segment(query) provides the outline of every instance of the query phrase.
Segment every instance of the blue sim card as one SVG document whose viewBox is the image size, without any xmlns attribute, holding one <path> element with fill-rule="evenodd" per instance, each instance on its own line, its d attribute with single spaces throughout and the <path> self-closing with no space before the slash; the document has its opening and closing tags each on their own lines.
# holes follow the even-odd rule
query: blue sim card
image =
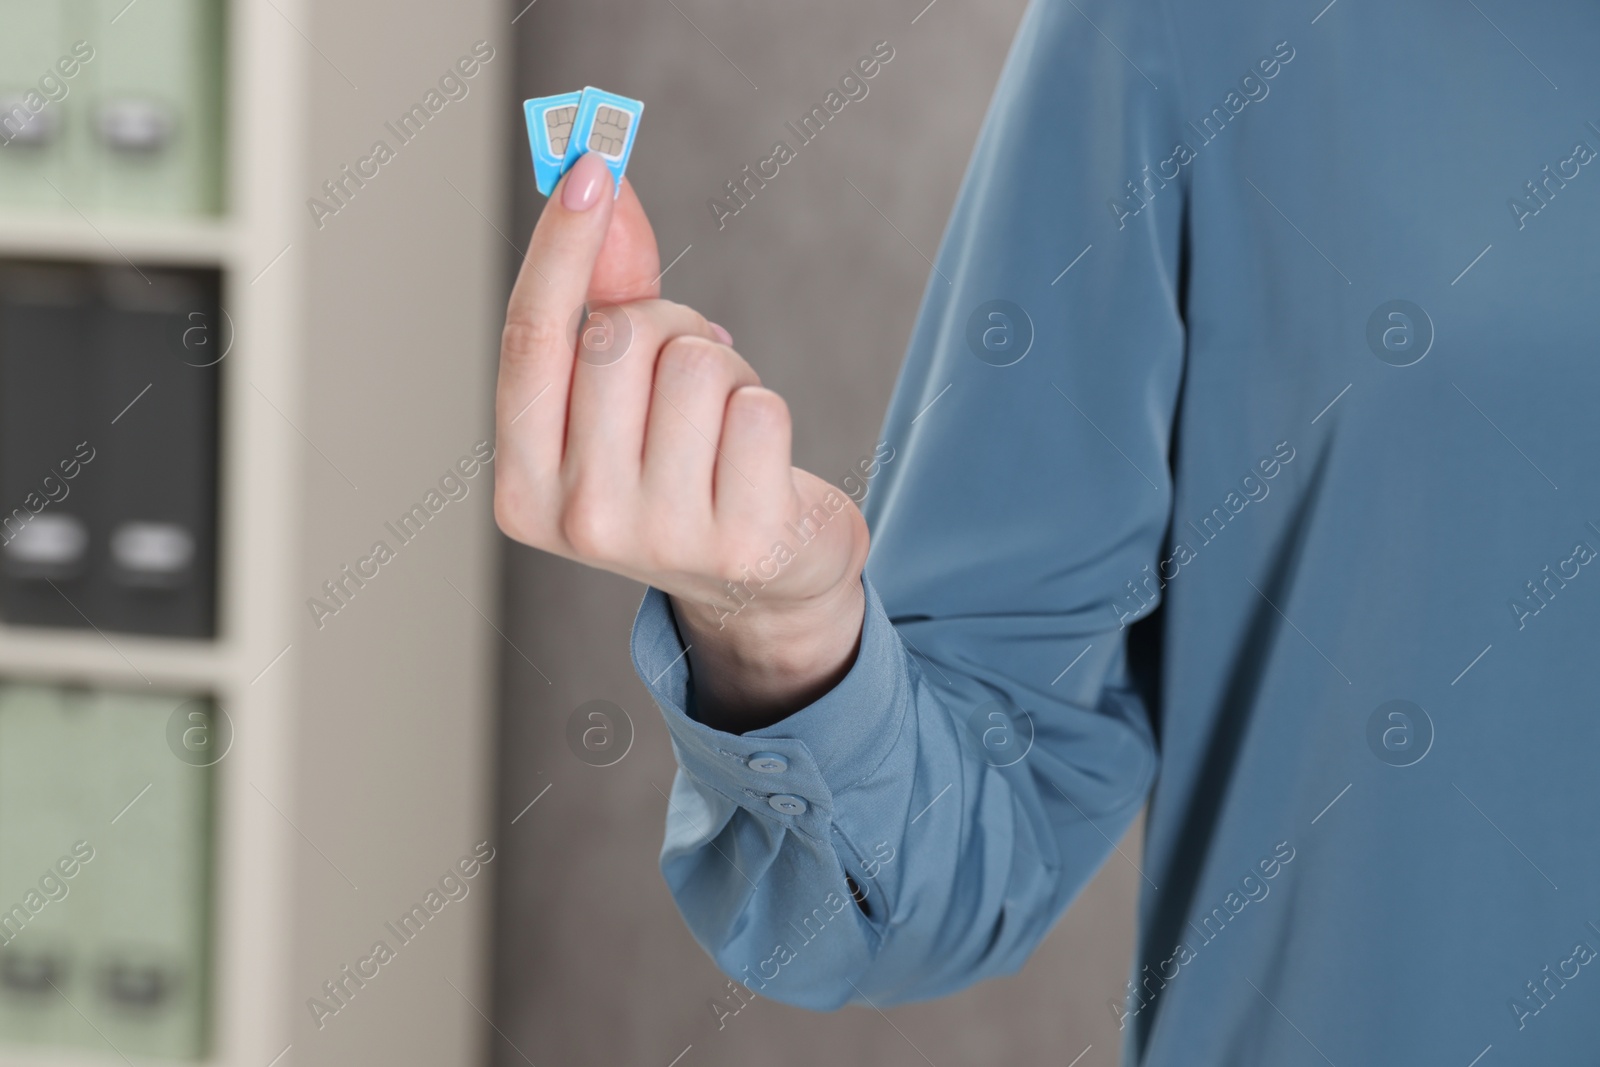
<svg viewBox="0 0 1600 1067">
<path fill-rule="evenodd" d="M 603 91 L 593 87 L 584 87 L 572 136 L 569 140 L 563 168 L 570 168 L 585 151 L 596 152 L 605 159 L 613 176 L 614 196 L 620 194 L 620 185 L 637 131 L 638 122 L 643 110 L 642 102 Z"/>
<path fill-rule="evenodd" d="M 531 99 L 524 102 L 537 186 L 541 193 L 548 196 L 563 174 L 586 152 L 595 152 L 605 160 L 613 175 L 614 197 L 620 193 L 620 185 L 634 141 L 643 107 L 642 102 L 587 86 L 583 91 Z"/>
<path fill-rule="evenodd" d="M 567 167 L 566 158 L 582 95 L 576 92 L 526 100 L 524 104 L 537 187 L 541 194 L 548 196 Z"/>
</svg>

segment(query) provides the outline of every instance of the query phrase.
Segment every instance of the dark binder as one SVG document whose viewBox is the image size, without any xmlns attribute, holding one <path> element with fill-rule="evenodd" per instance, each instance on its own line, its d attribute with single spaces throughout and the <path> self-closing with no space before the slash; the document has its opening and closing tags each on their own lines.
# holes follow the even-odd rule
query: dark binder
<svg viewBox="0 0 1600 1067">
<path fill-rule="evenodd" d="M 0 265 L 0 616 L 11 624 L 84 627 L 93 585 L 92 496 L 102 473 L 91 458 L 105 435 L 94 425 L 94 368 L 91 358 L 96 330 L 93 273 L 81 268 L 51 265 Z"/>
<path fill-rule="evenodd" d="M 215 633 L 218 366 L 229 340 L 219 307 L 220 278 L 216 271 L 11 264 L 0 266 L 0 616 L 9 624 L 92 628 L 103 631 L 203 639 Z"/>
<path fill-rule="evenodd" d="M 104 443 L 94 463 L 102 465 L 94 508 L 100 535 L 92 551 L 93 588 L 89 613 L 96 626 L 121 632 L 207 638 L 214 633 L 218 366 L 227 340 L 220 318 L 218 277 L 214 272 L 106 267 L 99 271 L 101 302 L 95 351 Z"/>
</svg>

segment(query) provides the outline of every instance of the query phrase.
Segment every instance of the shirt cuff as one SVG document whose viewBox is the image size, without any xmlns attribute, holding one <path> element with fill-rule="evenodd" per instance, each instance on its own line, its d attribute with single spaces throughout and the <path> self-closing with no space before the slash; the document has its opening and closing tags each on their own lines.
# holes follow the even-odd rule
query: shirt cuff
<svg viewBox="0 0 1600 1067">
<path fill-rule="evenodd" d="M 792 821 L 801 828 L 822 837 L 832 816 L 834 795 L 865 778 L 884 761 L 900 736 L 909 704 L 910 685 L 904 647 L 870 581 L 862 577 L 866 604 L 860 645 L 855 662 L 840 682 L 820 698 L 770 726 L 740 734 L 710 728 L 693 717 L 690 664 L 666 594 L 651 586 L 646 591 L 631 631 L 633 665 L 664 717 L 679 765 L 690 777 L 759 815 Z"/>
</svg>

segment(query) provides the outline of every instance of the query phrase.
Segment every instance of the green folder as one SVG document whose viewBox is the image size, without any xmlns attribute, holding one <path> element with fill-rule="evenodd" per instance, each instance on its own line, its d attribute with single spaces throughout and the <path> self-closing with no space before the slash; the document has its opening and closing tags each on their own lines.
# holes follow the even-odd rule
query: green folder
<svg viewBox="0 0 1600 1067">
<path fill-rule="evenodd" d="M 90 983 L 79 947 L 85 919 L 85 890 L 101 873 L 94 860 L 82 865 L 74 855 L 74 843 L 96 839 L 103 821 L 96 818 L 85 789 L 84 730 L 89 726 L 84 693 L 54 687 L 0 684 L 0 943 L 0 1041 L 82 1046 L 96 1041 L 92 1028 L 73 1008 L 87 1006 Z"/>
<path fill-rule="evenodd" d="M 22 900 L 63 857 L 78 858 L 92 847 L 92 858 L 80 863 L 63 899 L 45 904 L 0 951 L 0 1042 L 27 1042 L 92 1049 L 112 1058 L 202 1059 L 207 1047 L 210 818 L 211 770 L 183 757 L 182 730 L 207 727 L 210 704 L 173 695 L 54 689 L 16 685 L 0 687 L 0 901 Z M 4 960 L 16 952 L 9 982 Z"/>
<path fill-rule="evenodd" d="M 83 168 L 72 165 L 80 147 L 73 131 L 84 124 L 86 68 L 79 67 L 74 78 L 64 78 L 56 64 L 71 54 L 77 10 L 68 0 L 0 0 L 0 133 L 0 212 L 35 214 L 41 210 L 71 212 L 69 201 L 84 201 Z"/>
<path fill-rule="evenodd" d="M 79 1005 L 99 1032 L 99 1048 L 109 1043 L 123 1054 L 197 1060 L 205 1053 L 208 971 L 210 796 L 211 769 L 188 763 L 174 751 L 183 729 L 206 729 L 210 703 L 142 693 L 100 692 L 91 699 L 93 728 L 84 765 L 90 770 L 86 793 L 97 797 L 100 839 L 85 883 L 79 941 L 92 983 L 88 1006 Z M 175 713 L 181 721 L 179 731 L 171 728 Z"/>
<path fill-rule="evenodd" d="M 90 0 L 96 12 L 92 42 L 98 54 L 84 70 L 94 83 L 87 120 L 78 134 L 84 139 L 95 212 L 162 216 L 215 214 L 220 210 L 223 112 L 223 2 L 215 0 Z"/>
</svg>

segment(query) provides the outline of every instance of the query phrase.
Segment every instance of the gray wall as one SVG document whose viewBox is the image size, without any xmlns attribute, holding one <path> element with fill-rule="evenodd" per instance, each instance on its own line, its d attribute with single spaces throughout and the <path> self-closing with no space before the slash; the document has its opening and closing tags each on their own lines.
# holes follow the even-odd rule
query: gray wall
<svg viewBox="0 0 1600 1067">
<path fill-rule="evenodd" d="M 845 0 L 792 4 L 763 0 L 539 0 L 518 19 L 518 98 L 595 85 L 645 100 L 646 110 L 629 172 L 652 219 L 665 263 L 692 245 L 662 281 L 667 297 L 691 304 L 729 328 L 740 351 L 795 412 L 796 463 L 835 481 L 873 445 L 934 251 L 1022 5 L 1019 0 L 971 2 L 902 0 L 875 12 Z M 657 854 L 673 764 L 666 731 L 628 662 L 626 634 L 643 587 L 508 544 L 503 691 L 500 810 L 510 827 L 497 869 L 495 1064 L 625 1063 L 665 1067 L 689 1045 L 679 1067 L 721 1064 L 1066 1064 L 1092 1043 L 1077 1067 L 1115 1064 L 1119 1037 L 1108 1003 L 1126 978 L 1137 873 L 1116 855 L 1022 973 L 933 1004 L 817 1015 L 759 999 L 718 1029 L 708 1003 L 725 983 L 683 927 L 657 869 Z M 798 119 L 878 40 L 890 41 L 896 54 L 869 86 L 720 232 L 706 202 L 743 167 L 768 155 L 786 120 Z M 637 731 L 633 749 L 611 768 L 587 767 L 567 750 L 563 731 L 574 708 L 599 697 L 623 706 Z M 514 239 L 524 245 L 540 206 L 526 155 L 514 158 Z M 510 121 L 506 136 L 525 146 L 525 135 Z"/>
</svg>

